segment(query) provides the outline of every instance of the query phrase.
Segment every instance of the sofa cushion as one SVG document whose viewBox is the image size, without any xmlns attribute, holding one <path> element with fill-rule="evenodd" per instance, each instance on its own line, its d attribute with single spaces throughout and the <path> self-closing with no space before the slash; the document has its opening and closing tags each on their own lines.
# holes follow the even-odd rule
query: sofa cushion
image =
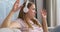
<svg viewBox="0 0 60 32">
<path fill-rule="evenodd" d="M 0 28 L 0 32 L 22 32 L 18 29 L 14 29 L 6 28 Z"/>
</svg>

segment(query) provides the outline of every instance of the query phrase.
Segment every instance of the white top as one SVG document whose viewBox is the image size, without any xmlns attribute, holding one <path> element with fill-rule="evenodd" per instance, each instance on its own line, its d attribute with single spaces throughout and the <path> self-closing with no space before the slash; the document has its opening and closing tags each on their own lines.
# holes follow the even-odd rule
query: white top
<svg viewBox="0 0 60 32">
<path fill-rule="evenodd" d="M 20 23 L 21 27 L 21 30 L 20 28 L 21 32 L 43 32 L 43 31 L 42 27 L 39 27 L 36 25 L 31 21 L 30 20 L 31 25 L 32 23 L 33 29 L 29 28 L 26 27 L 26 23 L 23 23 L 25 22 L 21 19 L 19 19 L 15 20 L 19 23 Z"/>
</svg>

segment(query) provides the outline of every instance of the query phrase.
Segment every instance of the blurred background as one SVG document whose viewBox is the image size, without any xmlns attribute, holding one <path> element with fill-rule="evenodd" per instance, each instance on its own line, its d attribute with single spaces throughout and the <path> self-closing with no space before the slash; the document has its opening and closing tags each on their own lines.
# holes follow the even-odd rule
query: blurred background
<svg viewBox="0 0 60 32">
<path fill-rule="evenodd" d="M 36 7 L 36 13 L 37 11 L 36 17 L 40 22 L 41 23 L 42 23 L 41 12 L 40 14 L 41 9 L 46 9 L 47 13 L 47 21 L 49 30 L 51 28 L 53 28 L 60 25 L 60 1 L 59 3 L 60 0 L 28 0 L 35 3 Z M 7 16 L 11 10 L 13 6 L 13 4 L 14 4 L 16 0 L 0 0 L 0 25 L 1 25 L 3 21 Z M 13 15 L 12 20 L 16 19 L 18 16 L 19 11 L 17 12 Z M 20 0 L 20 4 L 22 5 L 23 4 L 25 0 Z"/>
</svg>

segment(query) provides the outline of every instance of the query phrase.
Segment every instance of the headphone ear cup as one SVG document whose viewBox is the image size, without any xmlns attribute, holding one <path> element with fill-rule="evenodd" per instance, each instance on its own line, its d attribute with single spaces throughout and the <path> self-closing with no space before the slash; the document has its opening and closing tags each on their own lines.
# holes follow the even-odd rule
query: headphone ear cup
<svg viewBox="0 0 60 32">
<path fill-rule="evenodd" d="M 27 13 L 28 12 L 28 8 L 26 6 L 23 11 L 25 12 L 23 13 Z"/>
<path fill-rule="evenodd" d="M 28 6 L 29 0 L 28 2 L 27 0 L 26 5 L 23 10 L 25 14 L 26 13 L 28 12 L 27 4 Z"/>
</svg>

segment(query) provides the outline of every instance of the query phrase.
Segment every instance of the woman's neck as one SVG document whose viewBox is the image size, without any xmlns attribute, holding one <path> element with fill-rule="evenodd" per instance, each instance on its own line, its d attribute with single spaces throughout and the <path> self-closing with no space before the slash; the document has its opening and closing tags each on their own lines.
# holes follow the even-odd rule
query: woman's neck
<svg viewBox="0 0 60 32">
<path fill-rule="evenodd" d="M 27 15 L 25 15 L 24 19 L 28 21 L 29 19 L 30 21 L 30 17 Z"/>
<path fill-rule="evenodd" d="M 31 19 L 27 17 L 24 19 L 28 21 Z"/>
</svg>

